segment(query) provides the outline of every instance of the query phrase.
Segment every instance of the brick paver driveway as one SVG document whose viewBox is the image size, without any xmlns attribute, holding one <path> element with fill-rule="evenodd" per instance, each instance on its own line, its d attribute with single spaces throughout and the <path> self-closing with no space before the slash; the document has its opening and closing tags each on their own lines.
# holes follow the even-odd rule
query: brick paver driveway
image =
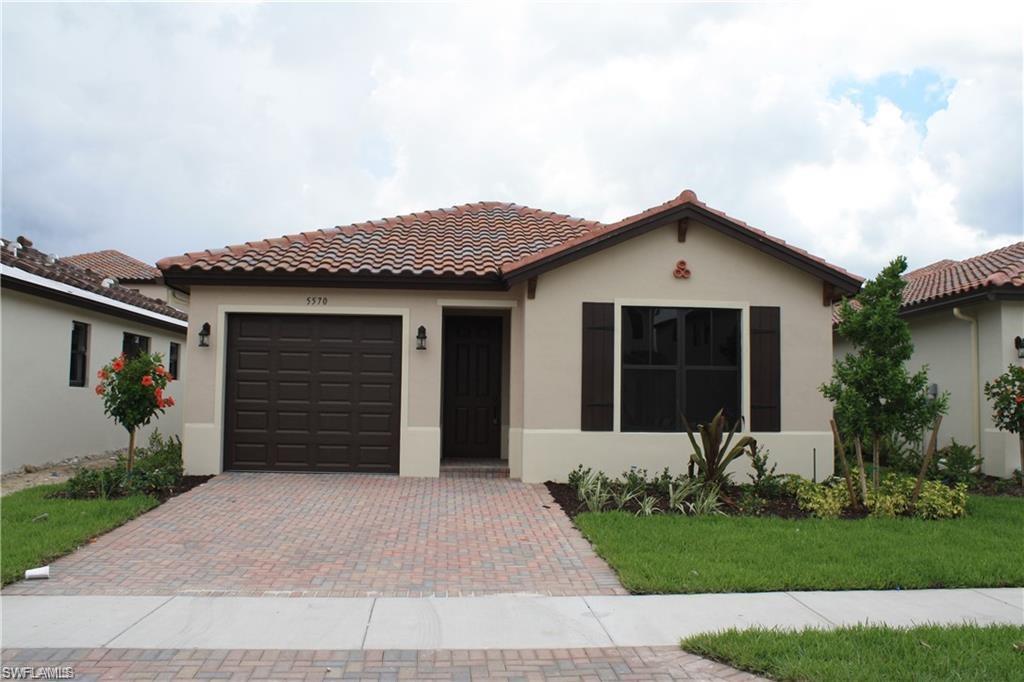
<svg viewBox="0 0 1024 682">
<path fill-rule="evenodd" d="M 592 550 L 542 486 L 501 479 L 448 478 L 421 479 L 371 475 L 320 474 L 226 473 L 105 535 L 52 565 L 49 581 L 21 582 L 4 589 L 4 594 L 190 594 L 330 596 L 385 596 L 464 595 L 520 592 L 557 595 L 626 594 L 611 570 Z"/>
</svg>

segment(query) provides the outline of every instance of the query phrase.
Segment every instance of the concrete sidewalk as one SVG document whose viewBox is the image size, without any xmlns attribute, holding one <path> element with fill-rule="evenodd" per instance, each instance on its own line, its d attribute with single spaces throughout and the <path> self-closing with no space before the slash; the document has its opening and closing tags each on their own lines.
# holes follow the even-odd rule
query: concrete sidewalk
<svg viewBox="0 0 1024 682">
<path fill-rule="evenodd" d="M 904 626 L 927 623 L 949 624 L 967 622 L 1024 625 L 1024 588 L 985 589 L 570 597 L 515 595 L 442 598 L 276 598 L 157 596 L 2 596 L 3 648 L 250 649 L 436 650 L 441 649 L 554 649 L 675 645 L 682 636 L 730 627 L 824 628 L 866 622 Z"/>
</svg>

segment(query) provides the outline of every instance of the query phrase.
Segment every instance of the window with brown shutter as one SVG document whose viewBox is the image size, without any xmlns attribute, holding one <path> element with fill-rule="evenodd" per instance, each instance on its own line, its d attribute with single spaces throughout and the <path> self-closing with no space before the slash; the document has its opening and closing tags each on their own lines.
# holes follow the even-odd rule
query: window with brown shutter
<svg viewBox="0 0 1024 682">
<path fill-rule="evenodd" d="M 614 304 L 584 302 L 582 312 L 582 362 L 581 429 L 585 431 L 613 431 L 614 339 Z"/>
<path fill-rule="evenodd" d="M 750 348 L 751 432 L 777 432 L 781 430 L 780 307 L 759 307 L 751 306 L 750 311 Z"/>
</svg>

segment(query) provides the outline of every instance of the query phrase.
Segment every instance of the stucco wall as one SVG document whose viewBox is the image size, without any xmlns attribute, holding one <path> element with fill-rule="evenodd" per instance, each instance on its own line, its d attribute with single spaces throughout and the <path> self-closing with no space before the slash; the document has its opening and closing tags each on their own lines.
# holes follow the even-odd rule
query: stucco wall
<svg viewBox="0 0 1024 682">
<path fill-rule="evenodd" d="M 116 317 L 90 311 L 3 288 L 0 297 L 0 319 L 2 323 L 2 349 L 0 353 L 1 451 L 2 471 L 12 471 L 26 464 L 38 465 L 71 457 L 105 452 L 127 446 L 127 433 L 103 414 L 102 402 L 95 393 L 96 371 L 112 358 L 121 353 L 123 333 L 130 332 L 151 337 L 151 352 L 161 352 L 166 360 L 171 340 L 184 344 L 184 336 Z M 69 387 L 70 345 L 73 320 L 91 325 L 85 387 Z M 143 444 L 154 427 L 166 434 L 180 435 L 184 382 L 174 382 L 168 392 L 178 403 L 139 434 Z M 181 361 L 187 372 L 187 358 Z"/>
<path fill-rule="evenodd" d="M 1014 337 L 1024 334 L 1024 302 L 991 301 L 961 308 L 962 313 L 977 320 L 979 373 L 978 402 L 974 400 L 975 385 L 972 366 L 971 323 L 955 318 L 952 307 L 907 317 L 915 349 L 907 368 L 914 372 L 927 363 L 930 381 L 938 384 L 939 390 L 949 392 L 949 409 L 940 429 L 939 448 L 948 445 L 954 437 L 957 442 L 974 446 L 984 459 L 983 470 L 987 474 L 1006 477 L 1020 466 L 1018 444 L 1015 436 L 995 430 L 991 417 L 991 405 L 983 395 L 983 384 L 1003 372 L 1010 363 L 1021 363 L 1012 344 Z M 851 349 L 850 344 L 838 337 L 835 344 L 835 357 L 840 358 Z"/>
<path fill-rule="evenodd" d="M 191 474 L 219 473 L 223 464 L 222 441 L 224 358 L 224 322 L 228 313 L 353 314 L 395 315 L 403 318 L 402 410 L 400 436 L 400 474 L 410 476 L 438 476 L 440 459 L 441 369 L 441 335 L 444 310 L 506 309 L 511 319 L 509 365 L 510 382 L 502 399 L 508 402 L 506 429 L 509 441 L 507 452 L 513 473 L 521 469 L 519 444 L 522 421 L 522 357 L 516 327 L 521 316 L 520 301 L 524 294 L 521 287 L 508 292 L 395 291 L 335 288 L 194 286 L 191 291 L 187 374 L 188 390 L 184 430 L 186 468 Z M 426 327 L 428 338 L 426 351 L 414 351 L 414 336 L 420 324 Z M 208 321 L 212 329 L 209 348 L 198 348 L 198 328 Z M 307 306 L 307 297 L 326 297 L 327 305 Z"/>
<path fill-rule="evenodd" d="M 536 297 L 525 304 L 525 351 L 524 480 L 562 479 L 579 463 L 616 474 L 634 464 L 654 472 L 666 466 L 675 471 L 684 470 L 689 452 L 686 434 L 620 433 L 619 428 L 619 369 L 616 373 L 615 431 L 599 433 L 580 431 L 581 364 L 580 358 L 582 301 L 615 302 L 617 326 L 622 305 L 731 307 L 742 309 L 742 412 L 749 416 L 749 307 L 761 305 L 781 307 L 781 433 L 754 434 L 770 451 L 780 470 L 810 476 L 816 471 L 819 479 L 832 473 L 832 441 L 828 425 L 830 406 L 816 388 L 829 377 L 832 355 L 831 310 L 822 304 L 822 281 L 714 230 L 691 222 L 685 243 L 679 243 L 674 223 L 546 273 L 539 278 Z M 677 260 L 685 259 L 692 274 L 688 280 L 672 276 Z M 745 460 L 736 469 L 748 468 Z"/>
</svg>

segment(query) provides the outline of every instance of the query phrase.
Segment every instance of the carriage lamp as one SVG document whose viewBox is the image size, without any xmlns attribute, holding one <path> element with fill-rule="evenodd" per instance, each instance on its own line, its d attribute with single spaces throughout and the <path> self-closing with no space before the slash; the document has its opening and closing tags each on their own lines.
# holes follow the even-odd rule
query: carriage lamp
<svg viewBox="0 0 1024 682">
<path fill-rule="evenodd" d="M 209 337 L 211 333 L 211 328 L 209 322 L 204 322 L 198 333 L 199 340 L 198 347 L 209 347 Z"/>
<path fill-rule="evenodd" d="M 425 326 L 421 325 L 418 329 L 416 337 L 416 350 L 426 350 L 427 335 Z"/>
<path fill-rule="evenodd" d="M 1018 359 L 1024 359 L 1024 339 L 1020 336 L 1016 336 L 1014 340 L 1014 345 L 1017 351 Z"/>
</svg>

